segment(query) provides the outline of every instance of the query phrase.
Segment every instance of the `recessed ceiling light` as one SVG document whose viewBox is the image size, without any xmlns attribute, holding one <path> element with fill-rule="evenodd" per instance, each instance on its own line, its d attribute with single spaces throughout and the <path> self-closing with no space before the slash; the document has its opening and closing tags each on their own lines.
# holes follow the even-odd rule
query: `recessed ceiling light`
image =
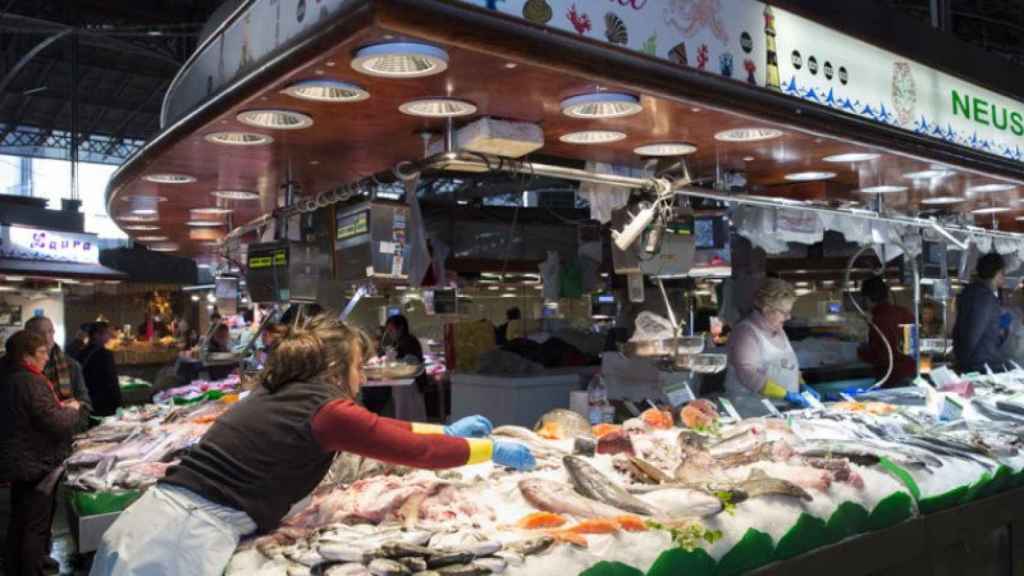
<svg viewBox="0 0 1024 576">
<path fill-rule="evenodd" d="M 426 98 L 409 101 L 399 106 L 399 111 L 408 115 L 432 118 L 444 118 L 464 116 L 474 114 L 478 108 L 472 103 L 467 101 L 448 98 Z"/>
<path fill-rule="evenodd" d="M 154 222 L 159 219 L 154 215 L 148 215 L 130 214 L 128 215 L 122 215 L 117 217 L 118 220 L 122 222 Z"/>
<path fill-rule="evenodd" d="M 860 188 L 858 191 L 862 193 L 871 194 L 883 194 L 904 192 L 908 189 L 906 186 L 892 185 L 878 185 L 876 186 L 872 186 Z"/>
<path fill-rule="evenodd" d="M 1009 212 L 1011 208 L 1002 206 L 991 206 L 987 207 L 977 208 L 971 211 L 972 214 L 978 215 L 982 215 L 1002 213 Z"/>
<path fill-rule="evenodd" d="M 518 67 L 518 64 L 514 62 L 508 62 L 503 65 L 507 69 L 514 69 Z"/>
<path fill-rule="evenodd" d="M 587 119 L 618 118 L 638 114 L 643 110 L 638 97 L 629 94 L 609 92 L 599 92 L 579 95 L 565 99 L 561 103 L 562 113 L 569 117 Z"/>
<path fill-rule="evenodd" d="M 416 78 L 440 73 L 447 69 L 449 55 L 442 49 L 425 44 L 406 42 L 391 42 L 366 46 L 356 51 L 351 63 L 352 68 L 362 73 L 374 76 L 390 78 Z"/>
<path fill-rule="evenodd" d="M 131 225 L 122 226 L 122 229 L 126 231 L 155 231 L 160 229 L 160 226 L 149 225 L 139 224 Z"/>
<path fill-rule="evenodd" d="M 504 293 L 500 296 L 503 298 L 515 298 L 518 296 L 514 293 Z"/>
<path fill-rule="evenodd" d="M 141 242 L 160 242 L 168 240 L 168 236 L 156 235 L 151 235 L 147 236 L 139 236 L 134 240 Z"/>
<path fill-rule="evenodd" d="M 21 282 L 27 279 L 23 276 L 19 276 L 9 275 L 5 277 L 6 281 L 15 282 Z"/>
<path fill-rule="evenodd" d="M 310 79 L 297 82 L 286 88 L 281 92 L 300 99 L 322 102 L 356 102 L 368 99 L 370 95 L 368 91 L 357 85 L 330 79 Z"/>
<path fill-rule="evenodd" d="M 120 196 L 119 199 L 126 202 L 151 202 L 155 201 L 161 203 L 166 202 L 168 198 L 161 196 L 139 195 L 130 194 L 128 195 Z"/>
<path fill-rule="evenodd" d="M 203 137 L 205 140 L 212 143 L 224 145 L 239 146 L 252 146 L 269 144 L 273 142 L 272 136 L 250 132 L 226 131 L 209 133 Z"/>
<path fill-rule="evenodd" d="M 622 140 L 626 138 L 626 134 L 618 131 L 598 130 L 589 130 L 585 131 L 574 132 L 563 135 L 559 138 L 562 142 L 574 144 L 601 144 L 614 142 Z"/>
<path fill-rule="evenodd" d="M 301 112 L 277 109 L 257 109 L 240 112 L 236 117 L 239 122 L 251 126 L 273 129 L 287 130 L 308 128 L 313 125 L 313 118 Z"/>
<path fill-rule="evenodd" d="M 786 174 L 784 178 L 789 181 L 810 181 L 830 179 L 835 177 L 837 173 L 825 171 L 805 171 L 807 172 L 802 172 Z"/>
<path fill-rule="evenodd" d="M 741 159 L 745 162 L 751 162 L 755 160 L 756 158 L 753 156 L 746 156 Z"/>
<path fill-rule="evenodd" d="M 634 153 L 644 156 L 654 156 L 658 157 L 667 156 L 680 156 L 690 154 L 697 151 L 697 147 L 691 144 L 682 142 L 661 142 L 643 145 L 635 148 Z"/>
<path fill-rule="evenodd" d="M 193 227 L 219 227 L 224 225 L 224 223 L 219 221 L 205 220 L 192 220 L 185 222 L 186 226 Z"/>
<path fill-rule="evenodd" d="M 179 250 L 179 245 L 176 243 L 170 242 L 150 246 L 149 249 L 154 251 L 161 252 L 173 252 Z"/>
<path fill-rule="evenodd" d="M 716 133 L 714 137 L 716 140 L 726 142 L 751 142 L 769 140 L 783 136 L 783 131 L 774 128 L 754 127 L 745 127 L 727 130 Z"/>
<path fill-rule="evenodd" d="M 158 214 L 157 210 L 153 208 L 137 208 L 130 211 L 134 214 L 141 216 L 154 216 Z"/>
<path fill-rule="evenodd" d="M 233 209 L 221 207 L 204 207 L 202 208 L 196 208 L 190 209 L 190 215 L 222 215 L 232 213 Z"/>
<path fill-rule="evenodd" d="M 904 178 L 915 179 L 932 179 L 945 177 L 953 174 L 954 171 L 942 169 L 928 169 L 904 174 Z"/>
<path fill-rule="evenodd" d="M 236 200 L 240 201 L 251 200 L 255 200 L 259 199 L 259 194 L 254 192 L 239 190 L 216 190 L 211 193 L 214 197 L 227 200 Z"/>
<path fill-rule="evenodd" d="M 196 178 L 193 176 L 184 174 L 166 173 L 155 173 L 146 175 L 142 178 L 147 181 L 160 184 L 185 184 L 195 182 Z"/>
<path fill-rule="evenodd" d="M 827 162 L 840 163 L 850 163 L 874 160 L 880 157 L 880 154 L 876 153 L 856 152 L 850 152 L 824 157 L 823 160 Z"/>
<path fill-rule="evenodd" d="M 986 184 L 974 186 L 967 188 L 967 193 L 986 193 L 1003 192 L 1011 190 L 1017 187 L 1011 184 L 999 183 L 993 183 L 991 184 Z"/>
<path fill-rule="evenodd" d="M 921 203 L 927 205 L 945 205 L 961 203 L 965 201 L 965 199 L 961 197 L 951 196 L 938 196 L 921 199 Z"/>
</svg>

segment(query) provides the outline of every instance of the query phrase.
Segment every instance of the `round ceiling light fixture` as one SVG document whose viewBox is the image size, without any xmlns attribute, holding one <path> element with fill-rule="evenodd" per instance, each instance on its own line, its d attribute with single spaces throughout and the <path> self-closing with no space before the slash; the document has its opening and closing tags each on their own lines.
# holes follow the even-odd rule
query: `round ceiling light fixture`
<svg viewBox="0 0 1024 576">
<path fill-rule="evenodd" d="M 1009 207 L 1001 206 L 990 206 L 988 207 L 977 208 L 971 211 L 972 214 L 977 215 L 983 215 L 1003 213 L 1008 212 L 1011 210 Z"/>
<path fill-rule="evenodd" d="M 253 146 L 270 144 L 274 141 L 272 136 L 251 132 L 229 131 L 224 131 L 220 132 L 216 132 L 205 135 L 204 139 L 210 143 L 233 146 Z"/>
<path fill-rule="evenodd" d="M 792 173 L 784 175 L 785 180 L 799 182 L 823 180 L 834 178 L 837 174 L 835 172 L 823 171 L 808 171 L 804 172 Z"/>
<path fill-rule="evenodd" d="M 942 178 L 953 174 L 953 171 L 944 169 L 928 169 L 904 174 L 904 177 L 910 179 L 917 180 Z"/>
<path fill-rule="evenodd" d="M 140 224 L 130 225 L 122 226 L 122 229 L 126 231 L 156 231 L 160 229 L 159 226 Z"/>
<path fill-rule="evenodd" d="M 859 152 L 848 152 L 850 153 L 845 153 L 827 156 L 823 158 L 823 161 L 833 163 L 852 163 L 869 161 L 877 159 L 882 155 L 877 153 Z"/>
<path fill-rule="evenodd" d="M 154 222 L 159 219 L 155 215 L 149 215 L 129 214 L 127 215 L 122 215 L 117 217 L 117 220 L 124 222 Z"/>
<path fill-rule="evenodd" d="M 1004 183 L 993 183 L 989 184 L 985 184 L 973 186 L 966 189 L 966 193 L 992 193 L 1009 191 L 1015 189 L 1015 185 Z"/>
<path fill-rule="evenodd" d="M 470 102 L 462 100 L 449 98 L 426 98 L 413 100 L 399 105 L 399 111 L 407 115 L 430 118 L 448 118 L 465 116 L 474 114 L 477 110 L 477 106 Z"/>
<path fill-rule="evenodd" d="M 219 221 L 209 220 L 190 220 L 185 222 L 186 226 L 199 228 L 208 227 L 220 227 L 224 225 L 224 223 Z"/>
<path fill-rule="evenodd" d="M 190 175 L 174 173 L 154 173 L 145 175 L 143 179 L 149 182 L 160 184 L 186 184 L 195 182 L 196 178 Z"/>
<path fill-rule="evenodd" d="M 559 139 L 563 142 L 573 144 L 590 145 L 610 143 L 622 140 L 626 138 L 626 134 L 618 131 L 602 130 L 590 130 L 569 133 L 562 135 Z"/>
<path fill-rule="evenodd" d="M 352 68 L 361 73 L 377 77 L 407 79 L 428 76 L 440 73 L 447 69 L 449 60 L 447 52 L 435 46 L 411 42 L 390 42 L 366 46 L 357 50 L 351 62 Z"/>
<path fill-rule="evenodd" d="M 867 194 L 887 194 L 903 192 L 909 189 L 905 186 L 895 185 L 879 185 L 875 186 L 871 186 L 861 188 L 857 191 Z"/>
<path fill-rule="evenodd" d="M 259 194 L 254 192 L 241 190 L 216 190 L 211 193 L 214 197 L 227 200 L 256 200 L 259 198 Z"/>
<path fill-rule="evenodd" d="M 293 83 L 281 92 L 300 99 L 319 102 L 346 103 L 362 101 L 371 97 L 368 91 L 357 85 L 330 79 L 310 79 Z"/>
<path fill-rule="evenodd" d="M 167 241 L 169 237 L 161 235 L 150 235 L 146 236 L 138 236 L 135 240 L 139 242 L 160 242 Z"/>
<path fill-rule="evenodd" d="M 136 208 L 131 211 L 133 215 L 134 214 L 140 216 L 155 216 L 158 214 L 158 210 L 154 208 L 144 207 Z"/>
<path fill-rule="evenodd" d="M 697 147 L 691 144 L 683 142 L 660 142 L 642 145 L 634 148 L 634 153 L 642 156 L 663 157 L 668 157 L 681 156 L 691 154 L 697 151 Z"/>
<path fill-rule="evenodd" d="M 961 197 L 951 196 L 939 196 L 935 197 L 925 198 L 919 202 L 926 205 L 948 205 L 961 203 L 965 202 L 965 199 Z"/>
<path fill-rule="evenodd" d="M 161 196 L 139 195 L 130 194 L 118 197 L 120 200 L 126 202 L 134 202 L 151 203 L 154 201 L 161 203 L 166 202 L 168 198 Z"/>
<path fill-rule="evenodd" d="M 233 212 L 233 209 L 221 207 L 204 207 L 200 208 L 195 208 L 188 210 L 192 216 L 216 216 L 228 214 Z"/>
<path fill-rule="evenodd" d="M 612 92 L 598 92 L 574 96 L 561 101 L 561 110 L 564 115 L 575 118 L 588 119 L 599 119 L 618 118 L 630 116 L 640 113 L 643 109 L 638 97 L 629 94 Z"/>
<path fill-rule="evenodd" d="M 715 140 L 726 142 L 752 142 L 763 141 L 777 138 L 783 135 L 782 131 L 774 128 L 758 127 L 742 127 L 719 132 L 714 135 Z"/>
<path fill-rule="evenodd" d="M 149 247 L 150 250 L 160 252 L 173 252 L 179 250 L 179 244 L 171 242 L 163 242 L 165 243 L 156 244 Z"/>
<path fill-rule="evenodd" d="M 240 112 L 235 118 L 240 122 L 250 126 L 280 130 L 294 130 L 307 128 L 313 125 L 313 120 L 311 116 L 300 112 L 280 109 L 256 109 Z"/>
</svg>

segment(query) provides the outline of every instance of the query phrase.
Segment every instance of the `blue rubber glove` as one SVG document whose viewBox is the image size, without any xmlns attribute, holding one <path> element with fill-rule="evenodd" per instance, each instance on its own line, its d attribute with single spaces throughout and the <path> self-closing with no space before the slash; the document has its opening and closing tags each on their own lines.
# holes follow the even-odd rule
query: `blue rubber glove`
<svg viewBox="0 0 1024 576">
<path fill-rule="evenodd" d="M 806 392 L 808 393 L 817 400 L 822 400 L 820 395 L 814 388 L 805 385 L 801 387 L 801 392 Z"/>
<path fill-rule="evenodd" d="M 796 392 L 787 392 L 785 399 L 787 402 L 797 408 L 808 408 L 809 406 L 808 402 L 804 399 L 800 393 Z"/>
<path fill-rule="evenodd" d="M 1007 330 L 1010 326 L 1012 322 L 1012 315 L 1008 312 L 1003 312 L 999 318 L 999 325 L 1001 330 Z"/>
<path fill-rule="evenodd" d="M 855 397 L 866 392 L 867 390 L 861 387 L 857 387 L 849 387 L 842 390 L 842 393 L 846 394 L 852 397 Z"/>
<path fill-rule="evenodd" d="M 488 418 L 478 415 L 472 415 L 461 419 L 449 425 L 444 427 L 444 433 L 449 436 L 466 437 L 472 437 L 479 438 L 489 436 L 493 429 L 493 425 Z"/>
<path fill-rule="evenodd" d="M 494 463 L 499 465 L 513 468 L 521 471 L 530 470 L 534 468 L 536 464 L 534 456 L 526 446 L 515 442 L 494 441 L 493 446 L 492 459 Z"/>
</svg>

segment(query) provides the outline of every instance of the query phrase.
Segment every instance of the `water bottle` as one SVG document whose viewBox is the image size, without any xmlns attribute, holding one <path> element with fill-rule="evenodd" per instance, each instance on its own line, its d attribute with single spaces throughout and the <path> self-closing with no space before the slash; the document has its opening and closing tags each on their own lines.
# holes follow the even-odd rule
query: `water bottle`
<svg viewBox="0 0 1024 576">
<path fill-rule="evenodd" d="M 604 422 L 606 418 L 605 406 L 609 405 L 606 386 L 605 386 L 602 375 L 598 372 L 590 381 L 587 388 L 589 409 L 588 412 L 588 418 L 591 424 L 594 425 Z"/>
</svg>

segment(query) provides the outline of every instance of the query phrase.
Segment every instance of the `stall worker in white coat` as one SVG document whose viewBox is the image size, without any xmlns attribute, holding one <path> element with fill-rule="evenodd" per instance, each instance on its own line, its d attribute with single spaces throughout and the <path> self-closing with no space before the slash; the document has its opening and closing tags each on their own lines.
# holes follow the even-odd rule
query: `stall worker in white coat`
<svg viewBox="0 0 1024 576">
<path fill-rule="evenodd" d="M 801 377 L 797 357 L 783 329 L 784 322 L 789 319 L 796 297 L 793 287 L 783 280 L 767 277 L 754 295 L 754 310 L 749 316 L 737 324 L 730 337 L 728 351 L 728 366 L 725 384 L 726 395 L 743 417 L 763 415 L 769 412 L 763 401 L 767 399 L 780 407 L 807 408 L 807 402 L 801 395 Z M 811 394 L 816 396 L 815 392 L 808 388 Z"/>
</svg>

